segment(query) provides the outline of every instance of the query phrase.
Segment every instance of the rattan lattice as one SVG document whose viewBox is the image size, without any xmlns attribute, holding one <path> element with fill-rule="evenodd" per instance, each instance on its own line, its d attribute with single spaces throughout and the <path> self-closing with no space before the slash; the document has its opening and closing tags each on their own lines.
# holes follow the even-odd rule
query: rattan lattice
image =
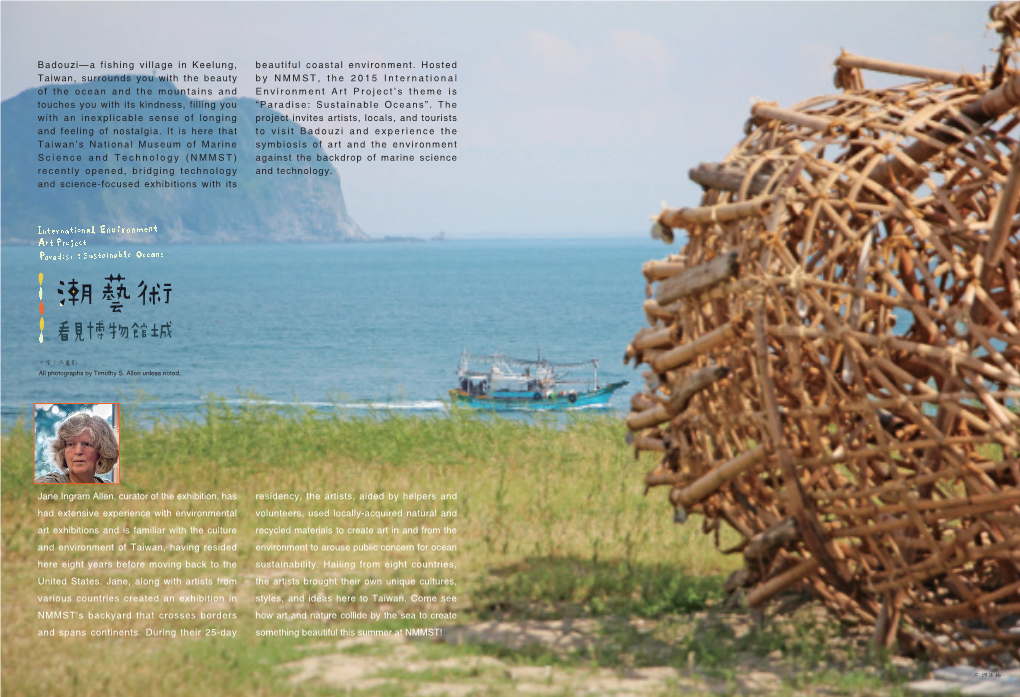
<svg viewBox="0 0 1020 697">
<path fill-rule="evenodd" d="M 662 452 L 662 460 L 646 477 L 647 486 L 668 486 L 678 521 L 693 512 L 703 514 L 706 533 L 725 522 L 740 534 L 744 567 L 727 581 L 727 591 L 743 593 L 748 604 L 757 607 L 787 588 L 804 586 L 840 616 L 873 625 L 875 641 L 945 662 L 1012 663 L 1020 656 L 1020 236 L 1016 211 L 1020 179 L 1020 77 L 1008 67 L 1017 7 L 1003 4 L 992 11 L 1004 38 L 1003 60 L 991 75 L 967 75 L 842 55 L 836 62 L 839 94 L 814 98 L 787 109 L 761 102 L 753 108 L 744 139 L 719 164 L 702 164 L 690 174 L 706 191 L 697 208 L 664 209 L 652 232 L 671 244 L 676 227 L 687 231 L 679 252 L 643 267 L 651 298 L 643 306 L 648 322 L 627 348 L 627 359 L 647 365 L 646 390 L 634 397 L 628 422 L 636 449 Z M 920 79 L 900 87 L 865 89 L 861 70 L 879 70 Z"/>
</svg>

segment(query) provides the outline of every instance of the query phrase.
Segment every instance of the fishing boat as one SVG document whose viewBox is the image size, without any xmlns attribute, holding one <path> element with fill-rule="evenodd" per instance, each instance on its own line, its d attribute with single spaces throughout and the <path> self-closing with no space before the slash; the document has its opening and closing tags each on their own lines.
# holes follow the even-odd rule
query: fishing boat
<svg viewBox="0 0 1020 697">
<path fill-rule="evenodd" d="M 626 381 L 613 382 L 600 386 L 598 380 L 598 359 L 574 363 L 553 363 L 539 356 L 536 360 L 512 358 L 503 354 L 473 355 L 464 351 L 461 356 L 457 374 L 459 387 L 449 390 L 451 400 L 460 404 L 480 408 L 507 410 L 559 410 L 607 407 L 610 398 L 615 391 L 626 385 Z M 590 373 L 575 377 L 575 372 L 589 369 Z"/>
</svg>

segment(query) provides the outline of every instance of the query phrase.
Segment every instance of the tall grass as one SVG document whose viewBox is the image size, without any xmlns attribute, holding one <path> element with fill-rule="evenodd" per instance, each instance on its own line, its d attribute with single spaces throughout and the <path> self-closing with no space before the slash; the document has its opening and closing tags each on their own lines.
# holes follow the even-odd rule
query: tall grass
<svg viewBox="0 0 1020 697">
<path fill-rule="evenodd" d="M 257 542 L 304 543 L 316 538 L 295 534 L 269 538 L 256 533 L 258 509 L 413 508 L 410 503 L 303 501 L 295 505 L 255 501 L 257 493 L 413 493 L 456 494 L 456 498 L 415 506 L 439 511 L 427 524 L 457 531 L 423 536 L 414 520 L 375 521 L 387 534 L 335 534 L 331 541 L 355 544 L 382 541 L 456 544 L 457 552 L 333 554 L 332 558 L 389 560 L 446 559 L 457 566 L 441 574 L 457 581 L 448 591 L 458 599 L 443 605 L 400 603 L 390 608 L 457 611 L 459 620 L 490 617 L 597 616 L 616 612 L 653 618 L 700 609 L 718 590 L 721 576 L 733 569 L 738 560 L 720 556 L 694 523 L 676 527 L 660 490 L 645 496 L 641 479 L 652 461 L 637 461 L 623 442 L 624 426 L 612 417 L 587 416 L 562 422 L 509 420 L 456 410 L 445 416 L 355 416 L 273 406 L 255 401 L 239 407 L 210 399 L 197 420 L 163 419 L 143 429 L 126 408 L 121 431 L 122 485 L 107 489 L 116 493 L 231 492 L 237 494 L 237 518 L 205 523 L 238 527 L 237 535 L 98 536 L 105 542 L 237 542 L 238 552 L 203 553 L 197 557 L 237 562 L 236 621 L 120 622 L 117 627 L 160 625 L 195 628 L 225 625 L 238 630 L 237 638 L 189 640 L 57 639 L 36 636 L 38 629 L 56 625 L 36 618 L 36 611 L 72 607 L 41 607 L 36 598 L 37 559 L 169 559 L 166 553 L 43 553 L 36 546 L 54 540 L 36 510 L 67 505 L 39 501 L 32 479 L 32 429 L 20 421 L 0 439 L 3 537 L 3 649 L 5 694 L 135 694 L 154 682 L 159 694 L 191 694 L 195 685 L 167 678 L 185 669 L 202 675 L 202 688 L 218 694 L 269 694 L 289 691 L 272 667 L 299 654 L 296 640 L 255 638 L 254 629 L 281 624 L 254 619 L 255 560 L 322 560 L 326 555 L 311 552 L 277 554 L 253 549 Z M 117 501 L 74 505 L 134 510 L 141 504 Z M 360 575 L 408 578 L 416 573 L 382 569 Z M 111 627 L 109 622 L 83 620 L 59 626 L 89 628 Z M 297 601 L 273 609 L 292 612 L 309 609 Z M 98 576 L 134 579 L 138 574 L 110 571 Z M 409 622 L 383 621 L 370 628 L 401 627 Z M 216 506 L 176 502 L 166 505 L 179 508 Z M 188 578 L 206 571 L 163 573 Z M 321 626 L 299 619 L 286 626 Z M 63 536 L 57 542 L 92 540 Z M 313 609 L 352 609 L 347 604 Z M 314 520 L 343 527 L 333 518 Z M 380 610 L 371 601 L 358 609 Z M 156 604 L 144 610 L 168 609 Z"/>
</svg>

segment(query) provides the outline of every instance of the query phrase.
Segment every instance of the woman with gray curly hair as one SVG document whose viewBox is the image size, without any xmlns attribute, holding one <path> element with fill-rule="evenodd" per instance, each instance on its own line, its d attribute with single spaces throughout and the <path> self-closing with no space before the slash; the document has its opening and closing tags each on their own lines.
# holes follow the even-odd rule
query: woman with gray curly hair
<svg viewBox="0 0 1020 697">
<path fill-rule="evenodd" d="M 57 424 L 55 437 L 50 440 L 50 454 L 59 470 L 36 479 L 36 483 L 110 483 L 96 475 L 110 472 L 119 459 L 119 447 L 117 434 L 105 419 L 83 410 L 72 415 Z"/>
</svg>

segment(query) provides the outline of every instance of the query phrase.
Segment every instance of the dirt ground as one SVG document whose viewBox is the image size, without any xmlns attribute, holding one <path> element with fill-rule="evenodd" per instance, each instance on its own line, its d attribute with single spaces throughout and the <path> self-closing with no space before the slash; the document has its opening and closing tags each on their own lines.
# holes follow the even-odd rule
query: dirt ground
<svg viewBox="0 0 1020 697">
<path fill-rule="evenodd" d="M 594 655 L 595 644 L 607 642 L 605 620 L 580 619 L 576 620 L 487 621 L 445 628 L 442 638 L 430 641 L 408 637 L 355 638 L 307 646 L 310 656 L 283 666 L 293 673 L 288 679 L 295 684 L 315 684 L 337 688 L 338 692 L 366 692 L 370 694 L 465 697 L 475 694 L 496 695 L 522 694 L 539 695 L 604 695 L 646 697 L 681 694 L 702 695 L 789 694 L 806 695 L 887 695 L 900 692 L 900 688 L 885 689 L 880 678 L 871 684 L 855 687 L 824 680 L 797 680 L 780 652 L 769 656 L 751 657 L 734 654 L 732 667 L 721 677 L 718 670 L 704 671 L 696 665 L 694 653 L 688 654 L 688 666 L 648 665 L 647 657 L 655 652 L 654 623 L 640 620 L 627 621 L 632 631 L 648 637 L 645 666 L 606 668 L 593 662 L 555 660 L 556 656 Z M 731 615 L 725 620 L 734 636 L 747 631 L 747 616 Z M 895 659 L 904 675 L 917 671 L 915 663 L 906 659 Z M 531 664 L 522 665 L 516 653 L 532 656 Z M 549 661 L 534 660 L 536 651 L 551 656 Z"/>
</svg>

